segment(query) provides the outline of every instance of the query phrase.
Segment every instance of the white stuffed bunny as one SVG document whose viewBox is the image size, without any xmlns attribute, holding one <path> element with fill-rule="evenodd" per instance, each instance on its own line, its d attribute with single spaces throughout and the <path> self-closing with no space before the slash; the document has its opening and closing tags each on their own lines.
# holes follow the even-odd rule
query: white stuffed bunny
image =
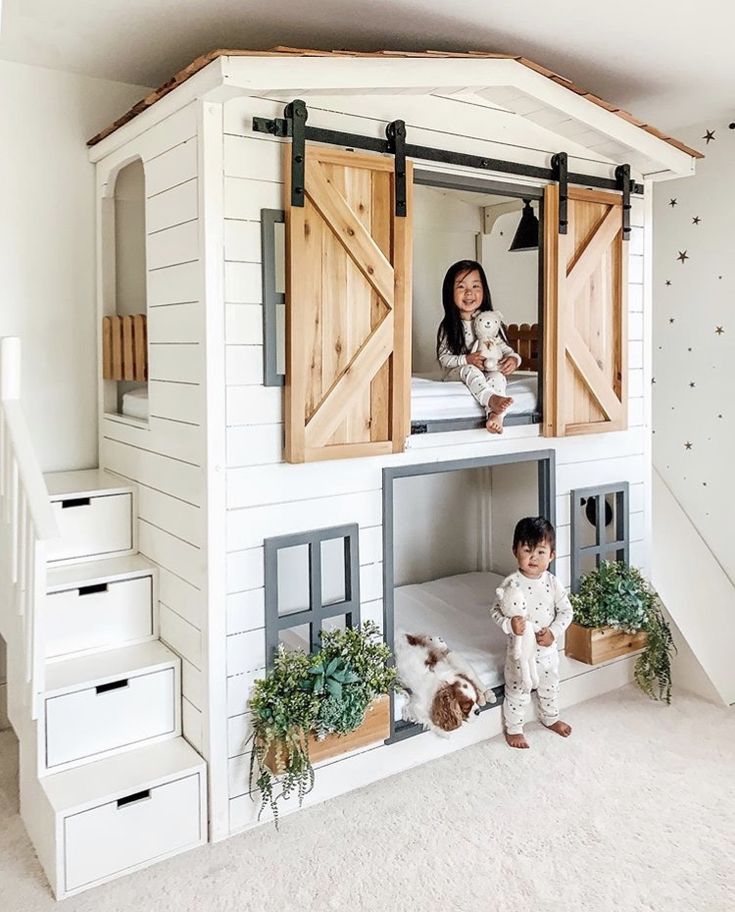
<svg viewBox="0 0 735 912">
<path fill-rule="evenodd" d="M 497 371 L 500 361 L 511 351 L 500 335 L 503 316 L 499 311 L 489 310 L 480 312 L 474 319 L 473 324 L 476 340 L 472 348 L 472 352 L 480 352 L 485 359 L 484 368 L 485 372 Z"/>
<path fill-rule="evenodd" d="M 525 618 L 526 622 L 524 633 L 520 635 L 513 634 L 512 658 L 520 664 L 520 673 L 523 690 L 530 693 L 534 689 L 538 687 L 539 682 L 536 658 L 537 645 L 533 627 L 527 617 L 527 608 L 525 598 L 519 583 L 516 579 L 511 579 L 505 587 L 497 588 L 496 593 L 501 610 L 504 616 L 511 618 L 517 616 Z"/>
</svg>

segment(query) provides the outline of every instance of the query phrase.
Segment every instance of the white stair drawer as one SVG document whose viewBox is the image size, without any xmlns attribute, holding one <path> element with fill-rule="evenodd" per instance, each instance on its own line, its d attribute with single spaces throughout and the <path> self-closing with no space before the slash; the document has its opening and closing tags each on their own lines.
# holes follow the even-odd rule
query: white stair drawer
<svg viewBox="0 0 735 912">
<path fill-rule="evenodd" d="M 116 801 L 64 818 L 65 858 L 65 889 L 71 891 L 197 844 L 201 841 L 200 785 L 198 773 L 187 777 L 127 796 Z"/>
<path fill-rule="evenodd" d="M 47 658 L 118 645 L 130 641 L 143 639 L 153 634 L 152 577 L 145 577 L 89 586 L 48 594 L 44 606 L 44 635 Z"/>
<path fill-rule="evenodd" d="M 132 495 L 128 493 L 110 495 L 72 498 L 52 502 L 53 511 L 60 530 L 60 538 L 49 543 L 49 560 L 67 560 L 130 550 L 132 546 Z"/>
<path fill-rule="evenodd" d="M 165 668 L 154 672 L 105 683 L 101 685 L 48 698 L 45 702 L 46 760 L 47 769 L 175 731 L 175 672 L 173 668 Z"/>
</svg>

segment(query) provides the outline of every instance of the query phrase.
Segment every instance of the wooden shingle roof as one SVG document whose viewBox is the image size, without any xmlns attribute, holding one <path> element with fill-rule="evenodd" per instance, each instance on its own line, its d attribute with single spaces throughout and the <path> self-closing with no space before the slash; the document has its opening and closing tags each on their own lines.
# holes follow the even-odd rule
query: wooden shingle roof
<svg viewBox="0 0 735 912">
<path fill-rule="evenodd" d="M 87 146 L 95 145 L 154 104 L 217 58 L 225 56 L 274 57 L 292 56 L 307 57 L 414 58 L 465 58 L 508 59 L 516 61 L 633 125 L 660 139 L 681 151 L 698 159 L 704 156 L 673 137 L 638 119 L 628 112 L 581 88 L 567 78 L 522 56 L 477 51 L 463 52 L 428 51 L 420 52 L 386 50 L 371 52 L 343 50 L 328 51 L 278 46 L 264 51 L 229 49 L 217 49 L 199 57 L 134 106 L 120 118 L 89 140 Z"/>
</svg>

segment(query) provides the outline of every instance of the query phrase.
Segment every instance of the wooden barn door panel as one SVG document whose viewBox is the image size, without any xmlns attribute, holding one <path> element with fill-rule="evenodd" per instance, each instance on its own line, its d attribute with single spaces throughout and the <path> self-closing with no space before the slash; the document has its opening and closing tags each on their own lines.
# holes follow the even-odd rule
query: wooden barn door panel
<svg viewBox="0 0 735 912">
<path fill-rule="evenodd" d="M 570 189 L 568 204 L 568 234 L 558 234 L 558 186 L 546 187 L 546 259 L 545 360 L 546 364 L 544 418 L 546 436 L 562 436 L 624 429 L 627 425 L 627 382 L 626 252 L 622 239 L 622 205 L 620 196 L 596 191 Z"/>
<path fill-rule="evenodd" d="M 410 265 L 410 216 L 397 220 L 393 215 L 393 161 L 386 158 L 308 147 L 307 152 L 305 207 L 287 207 L 287 360 L 286 383 L 286 460 L 298 462 L 401 451 L 409 431 L 410 360 L 406 337 L 410 331 L 410 285 L 406 282 Z M 290 148 L 286 148 L 286 174 L 290 174 Z M 290 203 L 290 187 L 285 188 Z"/>
</svg>

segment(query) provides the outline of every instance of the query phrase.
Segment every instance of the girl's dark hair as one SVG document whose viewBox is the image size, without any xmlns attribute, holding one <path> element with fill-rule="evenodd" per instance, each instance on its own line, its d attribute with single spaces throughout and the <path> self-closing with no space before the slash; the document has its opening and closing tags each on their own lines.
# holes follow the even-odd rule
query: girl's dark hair
<svg viewBox="0 0 735 912">
<path fill-rule="evenodd" d="M 520 520 L 515 527 L 513 541 L 513 552 L 520 544 L 533 548 L 542 543 L 546 543 L 551 551 L 555 551 L 555 528 L 545 517 L 527 517 Z"/>
<path fill-rule="evenodd" d="M 478 271 L 483 289 L 483 299 L 479 311 L 492 310 L 492 301 L 484 269 L 479 262 L 471 260 L 460 260 L 448 268 L 442 284 L 442 300 L 444 311 L 444 316 L 438 328 L 436 348 L 438 357 L 440 344 L 445 338 L 450 351 L 456 355 L 468 353 L 465 345 L 461 318 L 458 310 L 454 303 L 454 284 L 458 277 L 462 278 L 474 270 Z"/>
</svg>

